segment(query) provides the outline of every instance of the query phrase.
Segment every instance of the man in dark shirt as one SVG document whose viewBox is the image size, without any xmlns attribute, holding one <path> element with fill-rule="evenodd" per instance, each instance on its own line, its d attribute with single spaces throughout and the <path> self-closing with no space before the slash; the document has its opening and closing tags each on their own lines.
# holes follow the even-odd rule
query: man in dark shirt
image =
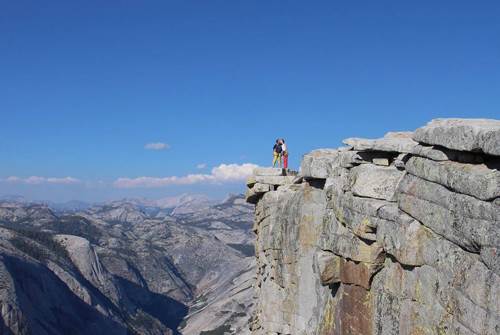
<svg viewBox="0 0 500 335">
<path fill-rule="evenodd" d="M 280 169 L 282 165 L 282 149 L 281 144 L 279 139 L 277 139 L 275 144 L 273 148 L 273 167 L 276 167 L 276 163 L 280 163 L 279 164 Z"/>
</svg>

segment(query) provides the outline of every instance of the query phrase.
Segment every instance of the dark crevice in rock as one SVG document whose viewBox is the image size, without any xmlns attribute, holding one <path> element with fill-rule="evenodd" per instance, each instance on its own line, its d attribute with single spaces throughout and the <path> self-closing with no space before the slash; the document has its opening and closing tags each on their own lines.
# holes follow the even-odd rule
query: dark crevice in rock
<svg viewBox="0 0 500 335">
<path fill-rule="evenodd" d="M 356 234 L 354 234 L 356 237 L 366 244 L 370 246 L 371 245 L 377 241 L 375 240 L 371 240 L 363 237 Z"/>
<path fill-rule="evenodd" d="M 484 165 L 490 169 L 500 171 L 500 159 L 498 159 L 498 157 L 491 156 L 487 156 L 484 161 Z"/>
<path fill-rule="evenodd" d="M 485 152 L 477 151 L 474 152 L 470 151 L 462 151 L 451 149 L 438 145 L 432 145 L 424 143 L 419 143 L 421 147 L 428 149 L 433 149 L 442 152 L 447 159 L 447 160 L 461 163 L 476 164 L 482 164 L 487 160 L 496 157 L 483 153 Z M 437 160 L 432 158 L 427 155 L 415 152 L 411 155 L 428 159 L 439 162 L 444 160 Z"/>
<path fill-rule="evenodd" d="M 385 158 L 389 160 L 389 164 L 390 163 L 401 153 L 395 151 L 391 152 L 387 151 L 358 151 L 358 155 L 362 158 L 363 161 L 370 162 L 375 158 Z"/>
<path fill-rule="evenodd" d="M 335 297 L 339 289 L 341 284 L 340 282 L 335 282 L 337 283 L 333 283 L 328 286 L 330 288 L 331 292 L 331 296 L 334 297 Z"/>
<path fill-rule="evenodd" d="M 308 184 L 310 186 L 317 189 L 323 190 L 326 182 L 326 179 L 310 178 L 309 177 L 306 181 Z"/>
<path fill-rule="evenodd" d="M 376 275 L 382 271 L 383 267 L 384 267 L 382 263 L 381 266 L 374 272 L 370 278 L 368 283 L 370 288 L 372 287 L 372 284 Z"/>
<path fill-rule="evenodd" d="M 413 265 L 405 264 L 401 262 L 393 255 L 392 254 L 386 253 L 386 257 L 390 259 L 393 263 L 396 263 L 400 265 L 401 267 L 402 268 L 407 271 L 412 271 L 416 268 L 421 267 L 421 265 Z"/>
</svg>

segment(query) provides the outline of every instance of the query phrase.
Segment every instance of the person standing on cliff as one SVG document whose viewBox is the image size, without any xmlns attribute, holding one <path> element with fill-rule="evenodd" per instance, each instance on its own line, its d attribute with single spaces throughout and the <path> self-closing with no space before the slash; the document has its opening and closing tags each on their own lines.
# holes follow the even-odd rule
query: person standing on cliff
<svg viewBox="0 0 500 335">
<path fill-rule="evenodd" d="M 284 139 L 281 139 L 282 154 L 283 160 L 283 167 L 284 169 L 288 169 L 288 152 L 286 144 Z"/>
<path fill-rule="evenodd" d="M 276 163 L 280 163 L 279 164 L 280 169 L 282 165 L 282 147 L 279 139 L 277 139 L 275 144 L 273 148 L 273 167 L 276 167 Z"/>
</svg>

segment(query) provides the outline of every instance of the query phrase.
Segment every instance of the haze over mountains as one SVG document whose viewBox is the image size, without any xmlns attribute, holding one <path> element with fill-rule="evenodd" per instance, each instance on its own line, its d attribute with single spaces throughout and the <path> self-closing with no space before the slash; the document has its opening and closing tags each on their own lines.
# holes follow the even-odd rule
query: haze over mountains
<svg viewBox="0 0 500 335">
<path fill-rule="evenodd" d="M 157 200 L 141 199 L 127 199 L 99 204 L 78 202 L 39 204 L 11 197 L 0 200 L 0 295 L 2 317 L 0 321 L 0 332 L 6 334 L 199 334 L 221 331 L 242 334 L 248 332 L 247 324 L 251 314 L 254 272 L 252 220 L 253 210 L 240 195 L 231 195 L 222 201 L 215 201 L 201 195 L 184 195 L 177 197 Z"/>
<path fill-rule="evenodd" d="M 98 202 L 91 202 L 79 200 L 71 200 L 62 202 L 50 201 L 44 201 L 30 200 L 23 196 L 14 194 L 0 196 L 0 201 L 5 202 L 11 202 L 29 204 L 44 204 L 52 210 L 57 212 L 58 211 L 67 212 L 71 211 L 75 212 L 81 210 L 85 210 L 95 205 L 100 206 L 107 204 L 118 203 L 130 203 L 135 205 L 142 209 L 149 208 L 172 209 L 172 210 L 179 206 L 185 206 L 191 204 L 194 206 L 201 206 L 208 203 L 216 203 L 218 200 L 213 199 L 203 194 L 194 194 L 186 193 L 178 196 L 174 196 L 157 199 L 153 199 L 141 197 L 125 198 L 117 200 Z"/>
</svg>

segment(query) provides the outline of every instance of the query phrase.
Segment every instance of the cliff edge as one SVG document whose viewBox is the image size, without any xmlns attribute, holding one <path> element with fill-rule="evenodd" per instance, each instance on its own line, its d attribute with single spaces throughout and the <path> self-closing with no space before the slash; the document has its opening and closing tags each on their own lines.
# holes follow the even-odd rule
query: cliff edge
<svg viewBox="0 0 500 335">
<path fill-rule="evenodd" d="M 414 132 L 389 133 L 381 139 L 350 138 L 343 141 L 347 146 L 336 149 L 319 149 L 304 155 L 299 173 L 269 168 L 258 168 L 248 181 L 247 201 L 255 205 L 255 219 L 257 272 L 256 289 L 257 301 L 251 327 L 253 334 L 479 334 L 500 334 L 500 121 L 477 119 L 436 119 Z"/>
</svg>

